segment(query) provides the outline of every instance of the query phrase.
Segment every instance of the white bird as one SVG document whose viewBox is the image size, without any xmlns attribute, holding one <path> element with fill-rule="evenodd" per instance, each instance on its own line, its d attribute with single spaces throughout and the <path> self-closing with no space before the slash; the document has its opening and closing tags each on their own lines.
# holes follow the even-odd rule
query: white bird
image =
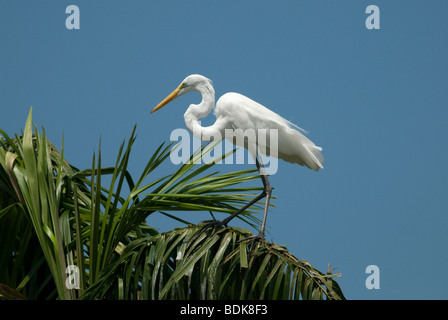
<svg viewBox="0 0 448 320">
<path fill-rule="evenodd" d="M 198 120 L 207 116 L 214 106 L 215 102 L 215 93 L 211 80 L 201 75 L 194 74 L 185 78 L 177 88 L 153 109 L 151 114 L 183 94 L 193 91 L 198 91 L 202 96 L 201 104 L 191 104 L 184 115 L 186 125 L 190 132 L 202 140 L 208 140 L 212 137 L 225 137 L 226 129 L 234 130 L 239 129 L 243 131 L 250 129 L 257 133 L 261 129 L 267 130 L 278 129 L 278 143 L 275 147 L 270 140 L 264 145 L 260 145 L 258 139 L 252 143 L 246 140 L 244 145 L 250 152 L 254 158 L 264 186 L 263 192 L 249 203 L 222 221 L 215 222 L 216 225 L 227 226 L 228 222 L 260 199 L 266 198 L 263 221 L 259 234 L 252 238 L 264 238 L 264 234 L 269 203 L 272 190 L 262 163 L 258 153 L 270 154 L 271 149 L 277 151 L 277 157 L 291 163 L 296 163 L 317 171 L 322 168 L 324 159 L 321 153 L 322 148 L 317 146 L 299 131 L 303 130 L 284 118 L 260 104 L 243 95 L 232 92 L 227 93 L 220 97 L 216 104 L 215 111 L 216 120 L 213 125 L 203 128 Z M 275 153 L 270 155 L 276 156 Z"/>
</svg>

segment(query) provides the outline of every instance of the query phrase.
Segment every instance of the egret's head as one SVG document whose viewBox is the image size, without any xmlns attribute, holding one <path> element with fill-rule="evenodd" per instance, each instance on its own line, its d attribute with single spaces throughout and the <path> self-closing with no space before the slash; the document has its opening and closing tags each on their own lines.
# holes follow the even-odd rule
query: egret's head
<svg viewBox="0 0 448 320">
<path fill-rule="evenodd" d="M 211 80 L 201 75 L 197 74 L 192 74 L 184 79 L 178 87 L 169 95 L 150 112 L 152 113 L 163 107 L 165 105 L 174 100 L 178 97 L 184 94 L 192 91 L 196 91 L 202 86 L 211 86 L 212 84 Z"/>
<path fill-rule="evenodd" d="M 185 78 L 182 82 L 180 86 L 184 87 L 181 90 L 179 95 L 183 94 L 188 92 L 197 90 L 199 87 L 204 86 L 208 86 L 212 85 L 212 81 L 209 79 L 201 75 L 197 74 L 192 74 Z"/>
</svg>

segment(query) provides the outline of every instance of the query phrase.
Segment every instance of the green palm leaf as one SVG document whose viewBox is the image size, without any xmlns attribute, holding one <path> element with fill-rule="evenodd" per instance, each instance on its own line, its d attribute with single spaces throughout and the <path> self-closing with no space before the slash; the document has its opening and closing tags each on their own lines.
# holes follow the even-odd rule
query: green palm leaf
<svg viewBox="0 0 448 320">
<path fill-rule="evenodd" d="M 204 232 L 202 225 L 176 229 L 169 232 L 135 240 L 128 245 L 121 256 L 81 298 L 86 299 L 100 298 L 106 296 L 113 298 L 127 297 L 133 299 L 236 299 L 314 299 L 345 299 L 334 278 L 340 274 L 324 274 L 313 268 L 309 262 L 297 259 L 288 252 L 286 248 L 263 241 L 255 244 L 254 248 L 250 249 L 251 244 L 250 240 L 238 241 L 250 236 L 250 231 L 239 228 L 223 228 L 214 234 L 210 229 Z"/>
<path fill-rule="evenodd" d="M 255 170 L 221 173 L 214 169 L 216 161 L 200 165 L 201 158 L 215 148 L 213 144 L 205 144 L 191 156 L 190 161 L 177 167 L 174 173 L 162 177 L 152 178 L 153 174 L 169 157 L 173 144 L 161 144 L 155 151 L 135 181 L 127 169 L 135 139 L 135 126 L 128 141 L 120 145 L 114 166 L 104 166 L 100 148 L 93 157 L 92 168 L 80 170 L 67 162 L 57 148 L 47 140 L 45 130 L 40 134 L 32 122 L 31 109 L 22 135 L 11 138 L 0 128 L 0 240 L 3 245 L 0 256 L 0 299 L 16 299 L 24 297 L 32 299 L 221 299 L 340 299 L 344 297 L 332 274 L 324 274 L 316 270 L 307 262 L 295 259 L 285 248 L 265 242 L 257 242 L 253 248 L 247 241 L 239 241 L 250 235 L 249 231 L 241 228 L 203 229 L 203 225 L 193 226 L 183 219 L 182 211 L 202 212 L 207 215 L 216 212 L 232 214 L 261 192 L 262 187 L 249 187 L 246 183 L 259 177 Z M 160 234 L 144 220 L 154 212 L 158 212 L 176 220 L 185 223 L 187 227 Z M 255 204 L 238 217 L 252 227 L 258 228 L 260 222 L 255 213 L 263 204 Z M 66 266 L 76 266 L 79 271 L 79 289 L 69 287 Z M 108 186 L 103 185 L 105 180 L 110 181 Z M 216 159 L 223 159 L 227 154 Z"/>
</svg>

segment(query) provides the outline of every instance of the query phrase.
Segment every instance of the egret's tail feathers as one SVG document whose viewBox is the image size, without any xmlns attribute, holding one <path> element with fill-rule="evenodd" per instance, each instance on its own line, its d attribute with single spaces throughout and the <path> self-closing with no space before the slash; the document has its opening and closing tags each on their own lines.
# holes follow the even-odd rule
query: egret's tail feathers
<svg viewBox="0 0 448 320">
<path fill-rule="evenodd" d="M 313 165 L 312 163 L 311 166 L 308 165 L 310 168 L 316 171 L 320 170 L 318 169 L 323 169 L 323 167 L 322 163 L 324 162 L 324 158 L 321 152 L 322 150 L 322 148 L 318 146 L 314 145 L 307 149 L 309 152 L 310 156 L 313 161 Z"/>
<path fill-rule="evenodd" d="M 324 158 L 321 152 L 322 148 L 313 144 L 310 140 L 306 140 L 306 143 L 302 144 L 298 144 L 297 148 L 293 148 L 294 152 L 292 154 L 289 149 L 287 152 L 279 152 L 279 158 L 291 163 L 296 163 L 300 165 L 305 166 L 315 171 L 325 168 L 323 166 Z"/>
<path fill-rule="evenodd" d="M 304 133 L 307 134 L 309 133 L 309 131 L 305 129 L 300 127 L 288 120 L 283 118 L 283 119 L 291 128 L 295 128 Z"/>
</svg>

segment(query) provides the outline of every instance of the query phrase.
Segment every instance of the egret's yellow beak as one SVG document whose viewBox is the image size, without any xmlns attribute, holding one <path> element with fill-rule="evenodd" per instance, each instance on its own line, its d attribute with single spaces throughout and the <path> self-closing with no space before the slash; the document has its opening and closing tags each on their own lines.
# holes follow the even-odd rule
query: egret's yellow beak
<svg viewBox="0 0 448 320">
<path fill-rule="evenodd" d="M 170 94 L 161 102 L 150 112 L 153 113 L 167 104 L 177 98 L 180 91 L 184 86 L 183 82 L 178 88 L 177 88 Z"/>
</svg>

